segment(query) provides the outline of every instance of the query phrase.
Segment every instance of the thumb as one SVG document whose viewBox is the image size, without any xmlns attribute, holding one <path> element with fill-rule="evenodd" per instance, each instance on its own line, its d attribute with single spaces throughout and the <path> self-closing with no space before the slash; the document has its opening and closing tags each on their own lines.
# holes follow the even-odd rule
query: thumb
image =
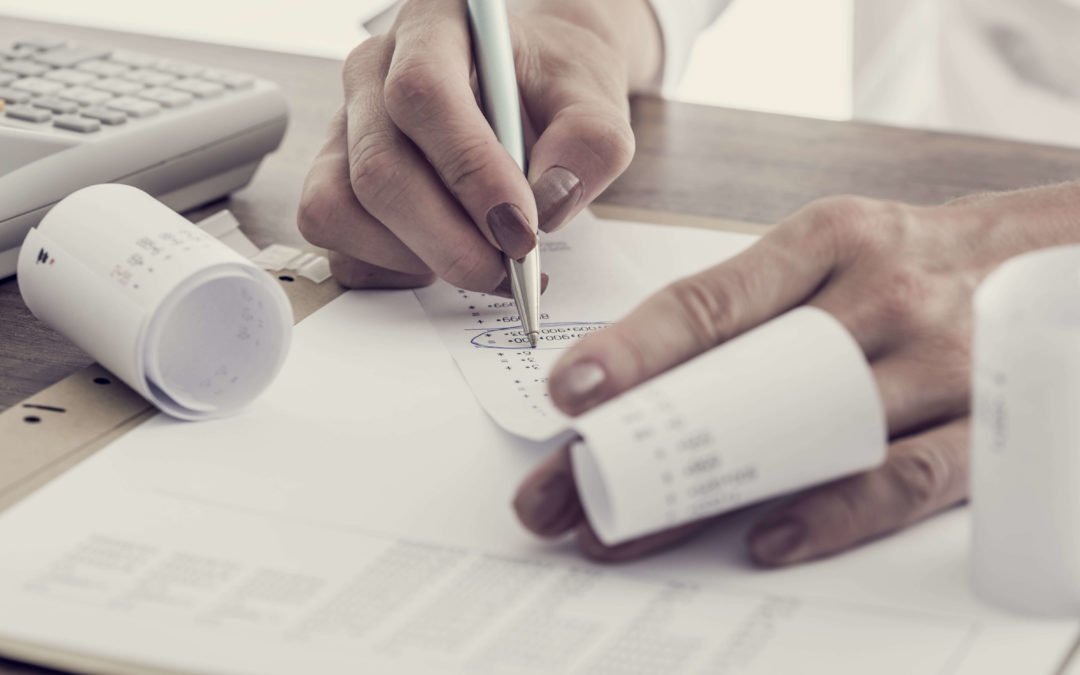
<svg viewBox="0 0 1080 675">
<path fill-rule="evenodd" d="M 556 230 L 597 196 L 627 168 L 634 154 L 635 142 L 627 115 L 625 98 L 613 100 L 592 95 L 576 95 L 564 106 L 560 105 L 568 95 L 554 101 L 555 111 L 549 116 L 550 122 L 531 150 L 529 176 L 536 202 L 539 228 L 547 233 Z"/>
</svg>

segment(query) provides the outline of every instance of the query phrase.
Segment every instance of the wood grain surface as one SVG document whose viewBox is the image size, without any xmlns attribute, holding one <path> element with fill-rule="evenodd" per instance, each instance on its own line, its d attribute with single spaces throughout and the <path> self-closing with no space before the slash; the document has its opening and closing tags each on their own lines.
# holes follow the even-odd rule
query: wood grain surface
<svg viewBox="0 0 1080 675">
<path fill-rule="evenodd" d="M 977 191 L 1002 190 L 1080 178 L 1080 151 L 845 122 L 830 122 L 752 112 L 712 108 L 641 98 L 631 104 L 638 147 L 636 158 L 627 172 L 598 200 L 614 215 L 628 208 L 770 224 L 815 198 L 845 192 L 930 205 Z M 300 242 L 294 216 L 306 167 L 321 145 L 328 120 L 341 103 L 340 63 L 330 60 L 69 27 L 0 17 L 0 42 L 21 36 L 45 34 L 139 51 L 253 73 L 279 83 L 290 104 L 290 127 L 281 148 L 266 160 L 251 185 L 228 199 L 188 214 L 195 219 L 226 207 L 235 212 L 249 235 L 261 246 L 273 241 Z M 22 304 L 14 277 L 0 282 L 0 411 L 91 363 L 90 357 L 32 317 Z M 0 675 L 55 672 L 0 659 Z"/>
</svg>

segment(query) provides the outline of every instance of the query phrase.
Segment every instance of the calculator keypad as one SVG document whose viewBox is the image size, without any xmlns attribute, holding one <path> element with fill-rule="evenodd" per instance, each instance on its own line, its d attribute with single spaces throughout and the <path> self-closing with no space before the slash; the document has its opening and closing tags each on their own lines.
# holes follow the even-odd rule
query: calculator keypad
<svg viewBox="0 0 1080 675">
<path fill-rule="evenodd" d="M 153 117 L 163 110 L 172 110 L 254 86 L 255 78 L 246 74 L 207 68 L 195 64 L 121 50 L 112 50 L 92 45 L 83 45 L 47 37 L 32 37 L 0 45 L 0 117 L 43 126 L 50 122 L 57 129 L 90 135 L 104 127 L 124 124 L 127 120 Z"/>
</svg>

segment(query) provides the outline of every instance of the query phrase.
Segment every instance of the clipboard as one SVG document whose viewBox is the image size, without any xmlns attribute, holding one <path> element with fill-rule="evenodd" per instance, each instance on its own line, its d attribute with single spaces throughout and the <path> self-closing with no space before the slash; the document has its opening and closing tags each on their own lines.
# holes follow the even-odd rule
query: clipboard
<svg viewBox="0 0 1080 675">
<path fill-rule="evenodd" d="M 0 438 L 4 441 L 0 451 L 0 512 L 4 511 L 157 413 L 156 408 L 98 364 L 91 364 L 0 413 Z M 593 205 L 591 210 L 600 218 L 646 222 L 762 235 L 771 226 L 737 221 L 659 212 L 609 205 Z M 279 280 L 293 307 L 294 318 L 297 323 L 347 291 L 333 279 L 317 284 L 303 277 L 282 274 Z"/>
</svg>

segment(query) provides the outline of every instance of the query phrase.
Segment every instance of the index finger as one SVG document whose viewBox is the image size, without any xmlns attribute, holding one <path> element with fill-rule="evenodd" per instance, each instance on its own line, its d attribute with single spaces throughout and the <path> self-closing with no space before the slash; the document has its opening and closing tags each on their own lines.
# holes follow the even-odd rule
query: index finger
<svg viewBox="0 0 1080 675">
<path fill-rule="evenodd" d="M 577 415 L 687 360 L 762 323 L 810 298 L 834 268 L 837 254 L 825 232 L 829 227 L 816 228 L 805 218 L 797 218 L 778 226 L 746 251 L 714 267 L 674 283 L 652 296 L 623 320 L 580 341 L 556 364 L 550 376 L 550 395 L 555 405 L 568 414 Z"/>
<path fill-rule="evenodd" d="M 386 107 L 392 121 L 419 148 L 486 238 L 495 246 L 513 258 L 520 258 L 535 247 L 537 218 L 535 201 L 522 169 L 500 144 L 479 106 L 471 84 L 472 61 L 466 4 L 464 0 L 418 4 L 403 7 L 395 39 L 396 46 L 387 76 L 384 93 Z"/>
</svg>

